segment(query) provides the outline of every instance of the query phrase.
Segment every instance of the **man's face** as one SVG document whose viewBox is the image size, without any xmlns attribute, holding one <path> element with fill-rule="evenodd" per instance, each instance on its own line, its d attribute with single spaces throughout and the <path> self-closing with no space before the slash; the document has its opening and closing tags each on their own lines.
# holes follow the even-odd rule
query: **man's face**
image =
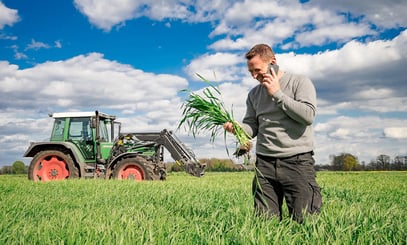
<svg viewBox="0 0 407 245">
<path fill-rule="evenodd" d="M 261 59 L 259 55 L 256 55 L 251 59 L 247 61 L 248 70 L 252 77 L 257 80 L 261 83 L 263 80 L 263 74 L 267 73 L 268 71 L 268 66 L 269 62 L 267 62 Z"/>
</svg>

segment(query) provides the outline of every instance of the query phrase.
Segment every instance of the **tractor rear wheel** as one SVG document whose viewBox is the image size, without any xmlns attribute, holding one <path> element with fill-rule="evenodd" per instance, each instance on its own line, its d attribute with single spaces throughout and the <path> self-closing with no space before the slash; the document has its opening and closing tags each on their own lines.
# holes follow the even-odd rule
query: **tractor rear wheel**
<svg viewBox="0 0 407 245">
<path fill-rule="evenodd" d="M 51 151 L 42 151 L 36 154 L 32 160 L 28 170 L 28 179 L 35 181 L 44 181 L 61 180 L 69 178 L 76 178 L 79 176 L 78 169 L 74 165 L 72 158 L 68 155 L 63 153 L 64 152 L 49 150 Z"/>
<path fill-rule="evenodd" d="M 134 158 L 127 158 L 120 161 L 115 167 L 113 171 L 112 178 L 117 179 L 122 179 L 138 181 L 147 180 L 154 180 L 158 178 L 154 173 L 153 169 L 155 165 L 151 162 L 142 157 L 136 157 Z"/>
</svg>

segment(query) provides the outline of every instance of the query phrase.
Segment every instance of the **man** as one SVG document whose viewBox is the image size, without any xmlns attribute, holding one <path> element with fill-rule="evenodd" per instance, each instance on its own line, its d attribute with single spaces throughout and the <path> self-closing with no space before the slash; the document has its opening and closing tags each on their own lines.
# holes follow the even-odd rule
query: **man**
<svg viewBox="0 0 407 245">
<path fill-rule="evenodd" d="M 273 50 L 267 44 L 258 44 L 246 53 L 247 65 L 249 71 L 253 78 L 259 81 L 258 85 L 249 92 L 246 102 L 247 109 L 242 125 L 246 132 L 253 137 L 257 136 L 256 151 L 256 172 L 253 182 L 254 208 L 257 214 L 264 214 L 268 217 L 276 215 L 282 220 L 282 209 L 283 199 L 285 199 L 291 217 L 299 223 L 303 223 L 303 212 L 310 213 L 319 213 L 322 202 L 320 188 L 316 182 L 315 176 L 313 152 L 314 146 L 313 130 L 312 125 L 316 112 L 316 91 L 310 79 L 300 75 L 296 75 L 273 68 L 278 66 Z M 232 124 L 229 122 L 224 125 L 224 129 L 234 134 Z M 269 64 L 275 66 L 270 68 Z"/>
</svg>

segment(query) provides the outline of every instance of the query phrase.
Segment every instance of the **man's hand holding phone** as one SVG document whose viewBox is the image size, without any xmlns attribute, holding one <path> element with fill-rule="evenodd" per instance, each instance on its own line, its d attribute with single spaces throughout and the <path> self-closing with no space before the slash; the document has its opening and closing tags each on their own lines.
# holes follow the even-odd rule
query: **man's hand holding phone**
<svg viewBox="0 0 407 245">
<path fill-rule="evenodd" d="M 271 96 L 280 89 L 279 77 L 278 76 L 279 66 L 276 64 L 269 63 L 267 73 L 262 74 L 263 78 L 261 84 L 266 88 L 268 92 Z"/>
</svg>

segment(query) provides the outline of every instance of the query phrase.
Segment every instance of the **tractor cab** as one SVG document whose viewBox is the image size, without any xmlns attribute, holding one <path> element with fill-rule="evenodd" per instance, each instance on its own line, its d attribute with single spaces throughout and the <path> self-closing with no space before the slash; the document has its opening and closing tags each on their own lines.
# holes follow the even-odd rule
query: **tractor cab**
<svg viewBox="0 0 407 245">
<path fill-rule="evenodd" d="M 49 116 L 55 118 L 50 140 L 52 142 L 71 142 L 76 145 L 85 161 L 94 163 L 95 161 L 104 162 L 109 156 L 113 145 L 115 130 L 115 126 L 120 125 L 120 123 L 114 121 L 115 117 L 103 113 L 95 112 L 74 112 L 54 113 Z"/>
</svg>

